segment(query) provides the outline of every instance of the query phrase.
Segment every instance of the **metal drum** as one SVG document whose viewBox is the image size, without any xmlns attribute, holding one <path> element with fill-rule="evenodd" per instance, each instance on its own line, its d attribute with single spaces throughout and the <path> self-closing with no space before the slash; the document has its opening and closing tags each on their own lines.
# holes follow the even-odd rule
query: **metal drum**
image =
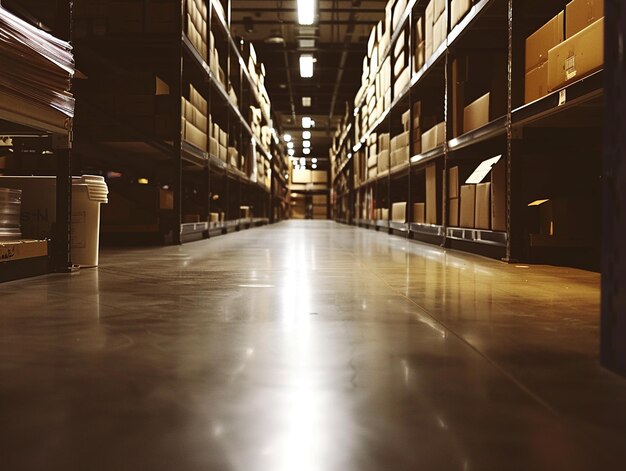
<svg viewBox="0 0 626 471">
<path fill-rule="evenodd" d="M 0 188 L 0 240 L 18 239 L 22 237 L 20 225 L 21 201 L 22 191 L 13 189 L 4 188 Z"/>
</svg>

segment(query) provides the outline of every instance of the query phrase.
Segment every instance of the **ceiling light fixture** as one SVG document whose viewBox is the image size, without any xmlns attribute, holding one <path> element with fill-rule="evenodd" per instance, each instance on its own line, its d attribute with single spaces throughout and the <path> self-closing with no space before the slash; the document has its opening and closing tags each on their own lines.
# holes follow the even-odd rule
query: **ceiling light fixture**
<svg viewBox="0 0 626 471">
<path fill-rule="evenodd" d="M 289 149 L 288 151 L 288 155 L 293 156 L 295 155 L 295 150 L 293 149 Z"/>
<path fill-rule="evenodd" d="M 310 148 L 311 146 L 311 142 L 308 140 L 304 140 L 302 143 L 303 148 Z"/>
<path fill-rule="evenodd" d="M 302 126 L 304 129 L 308 129 L 314 127 L 315 125 L 315 123 L 310 117 L 306 116 L 302 118 Z"/>
<path fill-rule="evenodd" d="M 309 131 L 303 131 L 302 136 L 303 139 L 307 140 L 311 139 L 311 132 Z"/>
<path fill-rule="evenodd" d="M 305 107 L 311 107 L 312 104 L 311 97 L 302 97 L 302 106 Z"/>
<path fill-rule="evenodd" d="M 301 157 L 299 162 L 301 166 L 305 166 L 306 164 L 306 159 L 303 157 Z"/>
<path fill-rule="evenodd" d="M 314 0 L 297 0 L 298 14 L 298 21 L 300 25 L 313 25 L 315 18 L 315 4 Z"/>
<path fill-rule="evenodd" d="M 317 164 L 312 164 L 312 169 L 317 169 Z"/>
<path fill-rule="evenodd" d="M 311 153 L 311 149 L 309 148 L 303 148 L 302 150 L 304 155 L 309 155 Z"/>
<path fill-rule="evenodd" d="M 308 54 L 301 55 L 299 60 L 300 66 L 300 74 L 302 78 L 309 78 L 313 77 L 313 67 L 314 59 L 312 55 Z"/>
<path fill-rule="evenodd" d="M 318 159 L 316 158 L 312 158 L 312 163 L 314 163 L 314 164 L 318 162 Z"/>
<path fill-rule="evenodd" d="M 290 142 L 292 139 L 291 135 L 287 134 L 286 133 L 283 137 L 283 140 L 286 142 Z"/>
</svg>

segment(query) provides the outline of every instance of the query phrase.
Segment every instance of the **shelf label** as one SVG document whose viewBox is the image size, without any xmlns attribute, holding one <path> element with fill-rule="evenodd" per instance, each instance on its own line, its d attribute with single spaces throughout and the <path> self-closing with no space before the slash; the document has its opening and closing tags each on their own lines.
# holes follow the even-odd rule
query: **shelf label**
<svg viewBox="0 0 626 471">
<path fill-rule="evenodd" d="M 566 102 L 567 97 L 566 96 L 566 89 L 562 89 L 564 90 L 560 90 L 559 95 L 559 99 L 558 106 L 563 106 Z"/>
</svg>

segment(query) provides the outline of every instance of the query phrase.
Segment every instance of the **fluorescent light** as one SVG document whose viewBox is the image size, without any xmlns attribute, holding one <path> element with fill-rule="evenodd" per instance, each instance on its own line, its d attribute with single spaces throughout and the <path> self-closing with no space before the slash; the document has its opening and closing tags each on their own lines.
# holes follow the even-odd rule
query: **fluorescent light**
<svg viewBox="0 0 626 471">
<path fill-rule="evenodd" d="M 315 18 L 315 0 L 297 0 L 298 14 L 298 21 L 300 25 L 313 25 Z"/>
<path fill-rule="evenodd" d="M 312 169 L 317 169 L 317 164 L 312 164 Z"/>
<path fill-rule="evenodd" d="M 303 148 L 310 148 L 311 146 L 311 142 L 308 140 L 304 140 L 302 143 Z"/>
<path fill-rule="evenodd" d="M 302 150 L 304 155 L 309 155 L 311 151 L 311 149 L 309 148 L 303 148 Z"/>
<path fill-rule="evenodd" d="M 283 137 L 283 140 L 286 142 L 290 142 L 292 139 L 291 135 L 287 134 L 286 133 Z"/>
<path fill-rule="evenodd" d="M 288 142 L 287 145 L 288 149 L 293 149 L 294 147 L 294 143 L 292 142 Z"/>
<path fill-rule="evenodd" d="M 292 156 L 295 155 L 295 150 L 293 149 L 289 149 L 288 151 L 288 155 Z"/>
<path fill-rule="evenodd" d="M 305 107 L 310 107 L 312 103 L 312 101 L 311 97 L 302 97 L 302 106 Z"/>
<path fill-rule="evenodd" d="M 312 163 L 316 164 L 318 161 L 318 159 L 316 158 L 312 158 Z"/>
<path fill-rule="evenodd" d="M 304 129 L 308 129 L 313 127 L 315 126 L 315 122 L 309 117 L 306 116 L 302 118 L 302 126 Z"/>
<path fill-rule="evenodd" d="M 300 49 L 311 49 L 315 48 L 315 39 L 311 38 L 301 38 L 299 39 L 298 40 Z M 313 29 L 312 34 L 315 34 L 315 31 Z M 299 33 L 304 34 L 302 31 Z M 302 30 L 302 28 L 299 29 Z"/>
<path fill-rule="evenodd" d="M 300 74 L 302 78 L 309 78 L 313 77 L 313 67 L 314 59 L 312 55 L 308 54 L 301 55 L 299 60 L 300 66 Z"/>
<path fill-rule="evenodd" d="M 303 139 L 307 140 L 311 139 L 311 132 L 309 131 L 303 131 L 302 136 Z"/>
</svg>

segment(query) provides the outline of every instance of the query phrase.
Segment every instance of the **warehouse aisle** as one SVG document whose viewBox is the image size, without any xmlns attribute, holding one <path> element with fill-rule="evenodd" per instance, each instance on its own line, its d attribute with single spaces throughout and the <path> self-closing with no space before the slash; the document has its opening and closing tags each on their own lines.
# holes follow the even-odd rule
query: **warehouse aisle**
<svg viewBox="0 0 626 471">
<path fill-rule="evenodd" d="M 326 221 L 294 221 L 177 247 L 105 252 L 100 270 L 84 270 L 73 276 L 52 276 L 0 285 L 0 454 L 5 469 L 95 469 L 319 471 L 622 469 L 626 460 L 626 381 L 597 367 L 599 274 L 552 267 L 518 267 Z"/>
</svg>

